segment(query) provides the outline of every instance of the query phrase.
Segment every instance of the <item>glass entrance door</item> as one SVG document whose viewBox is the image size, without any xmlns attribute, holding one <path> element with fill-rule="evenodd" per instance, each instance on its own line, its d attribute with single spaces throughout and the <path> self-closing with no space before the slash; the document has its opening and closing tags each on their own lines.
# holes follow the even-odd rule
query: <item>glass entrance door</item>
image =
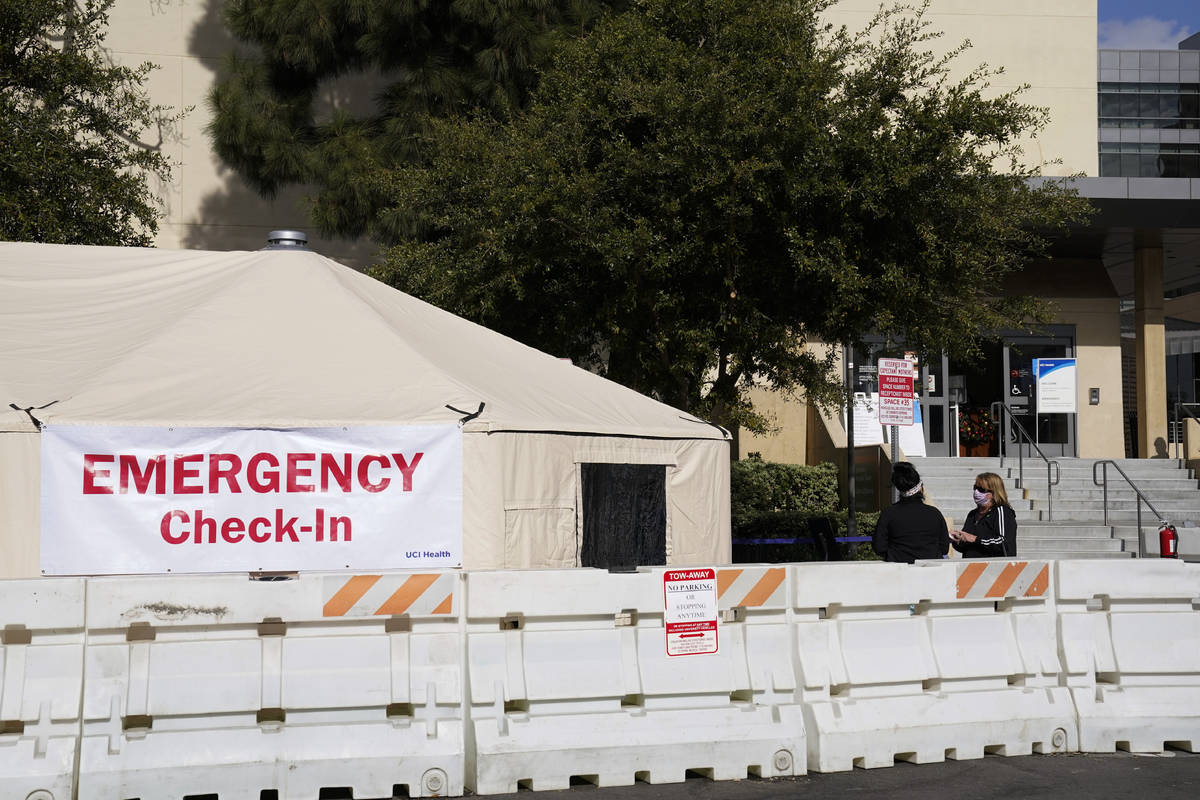
<svg viewBox="0 0 1200 800">
<path fill-rule="evenodd" d="M 922 362 L 916 389 L 921 408 L 921 415 L 927 455 L 941 457 L 957 455 L 953 428 L 955 421 L 947 383 L 948 359 L 943 355 L 929 358 Z"/>
</svg>

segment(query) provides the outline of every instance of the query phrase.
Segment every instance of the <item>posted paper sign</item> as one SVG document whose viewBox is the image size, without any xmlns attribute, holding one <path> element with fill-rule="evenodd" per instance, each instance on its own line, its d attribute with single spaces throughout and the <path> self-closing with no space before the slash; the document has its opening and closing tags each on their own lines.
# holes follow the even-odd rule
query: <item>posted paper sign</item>
<svg viewBox="0 0 1200 800">
<path fill-rule="evenodd" d="M 716 653 L 718 649 L 717 618 L 718 614 L 716 578 L 715 569 L 691 569 L 664 572 L 664 585 L 666 642 L 668 656 L 674 656 Z"/>
<path fill-rule="evenodd" d="M 880 424 L 887 426 L 894 425 L 910 426 L 914 424 L 913 411 L 914 394 L 913 383 L 913 364 L 907 359 L 880 358 L 878 362 L 878 414 Z"/>
<path fill-rule="evenodd" d="M 1058 358 L 1056 359 L 1033 359 L 1034 372 L 1036 383 L 1036 399 L 1037 413 L 1076 413 L 1076 358 Z"/>
<path fill-rule="evenodd" d="M 316 428 L 287 430 L 46 425 L 42 430 L 41 569 L 47 575 L 360 569 L 451 568 L 462 564 L 462 434 L 458 425 Z"/>
</svg>

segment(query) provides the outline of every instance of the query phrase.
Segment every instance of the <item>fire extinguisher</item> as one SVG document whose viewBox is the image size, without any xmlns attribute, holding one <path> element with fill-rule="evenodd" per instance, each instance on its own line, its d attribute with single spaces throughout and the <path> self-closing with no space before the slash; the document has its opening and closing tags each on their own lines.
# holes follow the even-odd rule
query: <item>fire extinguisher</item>
<svg viewBox="0 0 1200 800">
<path fill-rule="evenodd" d="M 1165 558 L 1178 558 L 1178 534 L 1176 528 L 1168 521 L 1164 520 L 1160 522 L 1159 533 L 1160 557 Z"/>
</svg>

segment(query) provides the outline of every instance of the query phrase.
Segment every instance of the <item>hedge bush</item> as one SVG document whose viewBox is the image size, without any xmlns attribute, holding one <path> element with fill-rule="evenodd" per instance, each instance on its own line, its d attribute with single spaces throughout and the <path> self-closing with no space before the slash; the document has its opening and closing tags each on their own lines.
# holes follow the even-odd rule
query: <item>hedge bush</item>
<svg viewBox="0 0 1200 800">
<path fill-rule="evenodd" d="M 833 464 L 827 463 L 811 466 L 785 464 L 763 461 L 757 457 L 733 462 L 731 466 L 731 521 L 735 531 L 762 512 L 796 512 L 812 515 L 825 515 L 835 513 L 839 505 L 838 472 Z"/>
<path fill-rule="evenodd" d="M 838 469 L 831 463 L 808 466 L 773 463 L 753 457 L 731 464 L 731 514 L 734 539 L 814 539 L 811 544 L 784 543 L 778 544 L 734 545 L 734 561 L 741 563 L 774 563 L 821 560 L 868 560 L 877 559 L 869 543 L 834 543 L 837 551 L 829 552 L 828 536 L 847 537 L 848 510 L 839 507 Z M 857 535 L 872 535 L 878 514 L 857 513 Z"/>
</svg>

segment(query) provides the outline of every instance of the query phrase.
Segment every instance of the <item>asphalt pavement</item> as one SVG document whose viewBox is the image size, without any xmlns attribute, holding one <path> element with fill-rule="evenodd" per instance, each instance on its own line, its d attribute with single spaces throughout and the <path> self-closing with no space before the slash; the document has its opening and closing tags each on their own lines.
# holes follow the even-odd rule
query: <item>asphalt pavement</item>
<svg viewBox="0 0 1200 800">
<path fill-rule="evenodd" d="M 890 800 L 1051 800 L 1079 797 L 1094 800 L 1133 798 L 1140 800 L 1196 800 L 1200 797 L 1200 754 L 1171 751 L 1161 754 L 1076 754 L 1003 757 L 991 755 L 982 759 L 919 765 L 900 763 L 888 768 L 824 774 L 812 773 L 797 778 L 716 782 L 694 776 L 679 784 L 638 784 L 628 787 L 599 788 L 588 785 L 575 786 L 569 790 L 492 796 L 525 800 L 683 800 L 774 800 L 781 797 L 809 800 L 886 797 Z"/>
</svg>

